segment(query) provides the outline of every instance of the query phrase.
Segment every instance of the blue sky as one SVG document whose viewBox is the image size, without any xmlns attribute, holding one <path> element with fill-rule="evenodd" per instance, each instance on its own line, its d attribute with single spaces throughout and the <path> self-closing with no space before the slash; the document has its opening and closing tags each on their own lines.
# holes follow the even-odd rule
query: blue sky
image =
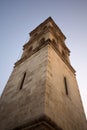
<svg viewBox="0 0 87 130">
<path fill-rule="evenodd" d="M 87 115 L 87 81 L 86 83 L 87 77 L 87 27 L 87 0 L 36 0 L 0 0 L 0 94 L 1 94 L 11 73 L 13 69 L 14 63 L 20 58 L 22 51 L 22 47 L 29 39 L 29 32 L 33 30 L 33 29 L 47 18 L 50 16 L 53 18 L 56 23 L 60 28 L 67 38 L 66 40 L 66 44 L 69 48 L 71 51 L 71 55 L 70 57 L 72 66 L 75 68 L 80 92 L 86 115 Z"/>
</svg>

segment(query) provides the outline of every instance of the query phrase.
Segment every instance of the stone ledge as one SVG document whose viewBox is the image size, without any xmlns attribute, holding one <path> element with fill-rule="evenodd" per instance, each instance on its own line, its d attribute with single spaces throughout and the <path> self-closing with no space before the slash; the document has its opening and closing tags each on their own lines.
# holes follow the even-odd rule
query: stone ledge
<svg viewBox="0 0 87 130">
<path fill-rule="evenodd" d="M 27 59 L 37 52 L 48 44 L 51 44 L 49 43 L 51 42 L 49 38 L 48 40 L 46 40 L 44 44 L 42 44 L 38 47 L 33 50 L 32 53 L 22 58 L 16 62 L 14 67 L 15 67 L 26 60 Z"/>
<path fill-rule="evenodd" d="M 64 59 L 64 58 L 55 45 L 55 43 L 53 43 L 53 41 L 49 39 L 48 38 L 45 42 L 44 40 L 44 44 L 42 44 L 38 47 L 33 50 L 31 54 L 23 58 L 22 58 L 16 62 L 14 67 L 15 67 L 21 63 L 23 62 L 34 54 L 47 45 L 50 45 L 60 57 L 64 62 L 71 70 L 74 74 L 74 76 L 76 71 L 74 69 L 66 59 Z"/>
<path fill-rule="evenodd" d="M 43 116 L 37 117 L 37 118 L 32 120 L 25 124 L 12 129 L 10 130 L 63 130 L 58 126 L 57 126 L 55 122 L 53 122 L 50 118 L 45 115 L 41 115 Z"/>
</svg>

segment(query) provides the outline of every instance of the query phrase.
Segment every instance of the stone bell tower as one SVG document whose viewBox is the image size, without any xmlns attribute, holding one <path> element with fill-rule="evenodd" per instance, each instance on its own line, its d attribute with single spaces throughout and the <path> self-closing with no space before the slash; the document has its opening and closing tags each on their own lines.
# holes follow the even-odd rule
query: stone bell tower
<svg viewBox="0 0 87 130">
<path fill-rule="evenodd" d="M 69 59 L 70 51 L 67 47 L 65 43 L 66 38 L 59 28 L 55 23 L 51 17 L 50 17 L 42 23 L 31 32 L 30 33 L 30 39 L 23 47 L 23 53 L 19 61 L 16 62 L 14 68 L 0 99 L 0 130 L 86 130 L 86 120 L 81 100 L 75 75 L 75 71 L 71 65 Z"/>
</svg>

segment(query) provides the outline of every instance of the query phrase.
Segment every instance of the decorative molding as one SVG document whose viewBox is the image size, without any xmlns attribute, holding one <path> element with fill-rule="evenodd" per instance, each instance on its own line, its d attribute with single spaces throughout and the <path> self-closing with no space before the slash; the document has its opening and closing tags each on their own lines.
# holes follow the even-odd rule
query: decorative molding
<svg viewBox="0 0 87 130">
<path fill-rule="evenodd" d="M 74 69 L 70 64 L 67 59 L 64 58 L 60 52 L 57 47 L 57 43 L 56 45 L 52 40 L 48 39 L 46 41 L 45 40 L 43 44 L 39 44 L 39 46 L 33 50 L 32 51 L 30 54 L 22 58 L 16 62 L 14 67 L 15 67 L 26 60 L 27 59 L 31 56 L 42 48 L 49 44 L 55 51 L 60 57 L 69 68 L 75 75 L 75 71 L 76 72 Z"/>
<path fill-rule="evenodd" d="M 22 125 L 12 129 L 10 130 L 39 130 L 37 129 L 41 130 L 39 129 L 43 130 L 41 129 L 44 128 L 47 130 L 62 130 L 62 128 L 61 128 L 54 122 L 48 117 L 45 115 L 41 115 L 43 116 L 37 117 L 36 118 L 31 120 L 25 124 Z"/>
</svg>

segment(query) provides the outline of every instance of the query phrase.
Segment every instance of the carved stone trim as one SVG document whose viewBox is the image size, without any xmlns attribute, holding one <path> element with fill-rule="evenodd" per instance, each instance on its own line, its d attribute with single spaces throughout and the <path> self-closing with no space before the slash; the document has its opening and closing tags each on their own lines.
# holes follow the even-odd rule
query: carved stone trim
<svg viewBox="0 0 87 130">
<path fill-rule="evenodd" d="M 25 124 L 12 129 L 10 130 L 62 130 L 62 128 L 61 128 L 54 122 L 48 117 L 45 115 L 40 116 L 42 117 L 37 117 L 34 119 Z"/>
<path fill-rule="evenodd" d="M 75 75 L 75 71 L 76 72 L 74 69 L 66 59 L 64 59 L 64 58 L 60 52 L 59 52 L 58 48 L 57 48 L 52 40 L 48 39 L 49 40 L 44 41 L 44 44 L 41 44 L 35 49 L 27 56 L 23 57 L 23 58 L 16 62 L 14 67 L 15 67 L 26 60 L 27 59 L 32 55 L 38 51 L 42 48 L 46 46 L 47 44 L 51 45 L 51 46 L 56 52 L 64 62 L 71 70 Z"/>
<path fill-rule="evenodd" d="M 64 59 L 64 58 L 57 48 L 56 48 L 54 44 L 53 43 L 49 45 L 51 45 L 51 46 L 60 57 L 69 68 L 69 69 L 73 72 L 74 76 L 76 71 L 74 69 L 66 59 Z"/>
<path fill-rule="evenodd" d="M 36 48 L 28 55 L 22 58 L 16 62 L 14 67 L 15 67 L 26 60 L 27 59 L 32 55 L 38 51 L 45 46 L 51 42 L 51 40 L 49 39 L 45 41 L 44 40 L 44 44 L 41 44 Z"/>
<path fill-rule="evenodd" d="M 63 38 L 64 39 L 66 39 L 65 35 L 64 35 L 60 29 L 56 24 L 50 16 L 48 19 L 47 19 L 42 23 L 38 26 L 32 31 L 30 32 L 30 36 L 34 34 L 36 32 L 47 23 L 50 22 L 51 22 L 56 30 L 59 30 L 60 34 Z"/>
</svg>

